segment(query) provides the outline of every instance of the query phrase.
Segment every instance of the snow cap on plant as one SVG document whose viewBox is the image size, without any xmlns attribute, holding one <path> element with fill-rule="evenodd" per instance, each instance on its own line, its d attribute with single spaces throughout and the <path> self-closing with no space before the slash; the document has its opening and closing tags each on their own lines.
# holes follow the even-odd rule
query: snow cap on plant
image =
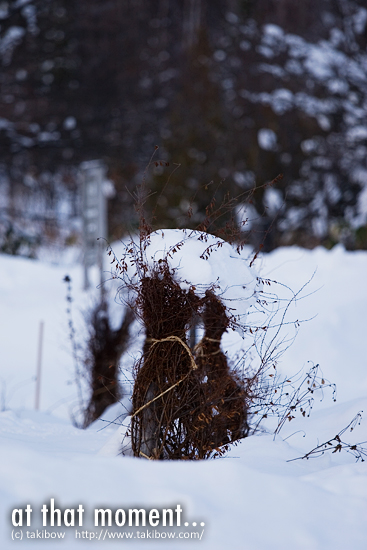
<svg viewBox="0 0 367 550">
<path fill-rule="evenodd" d="M 230 244 L 217 237 L 207 233 L 185 229 L 162 229 L 152 233 L 147 237 L 143 247 L 146 265 L 148 266 L 148 274 L 153 271 L 159 262 L 166 260 L 172 272 L 173 277 L 180 285 L 184 289 L 195 287 L 195 293 L 199 296 L 204 296 L 206 290 L 213 289 L 226 307 L 233 320 L 243 324 L 248 310 L 256 301 L 257 275 L 253 267 L 249 267 L 249 262 Z"/>
</svg>

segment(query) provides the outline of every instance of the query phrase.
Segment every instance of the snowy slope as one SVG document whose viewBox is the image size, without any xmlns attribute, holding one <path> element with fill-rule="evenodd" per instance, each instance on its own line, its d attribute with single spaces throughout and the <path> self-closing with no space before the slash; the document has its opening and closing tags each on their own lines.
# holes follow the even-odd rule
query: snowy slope
<svg viewBox="0 0 367 550">
<path fill-rule="evenodd" d="M 308 251 L 297 248 L 280 249 L 260 259 L 256 266 L 261 275 L 285 284 L 297 291 L 316 273 L 303 292 L 304 298 L 296 302 L 289 313 L 291 320 L 314 319 L 301 324 L 296 340 L 283 356 L 278 368 L 290 377 L 309 362 L 320 363 L 324 376 L 338 386 L 337 403 L 327 391 L 322 402 L 317 399 L 310 418 L 298 418 L 285 427 L 275 441 L 271 435 L 253 436 L 244 440 L 223 459 L 213 461 L 160 463 L 118 456 L 119 434 L 115 426 L 98 424 L 83 432 L 70 424 L 69 415 L 76 403 L 72 356 L 68 339 L 64 284 L 62 280 L 66 273 L 72 276 L 75 300 L 73 310 L 76 326 L 82 331 L 82 310 L 93 302 L 92 292 L 88 297 L 81 291 L 82 275 L 80 266 L 55 265 L 5 256 L 0 256 L 0 284 L 1 322 L 0 375 L 3 391 L 0 431 L 0 497 L 2 513 L 0 532 L 1 548 L 8 550 L 21 544 L 35 548 L 84 548 L 91 544 L 98 548 L 113 548 L 121 544 L 135 548 L 205 548 L 216 550 L 225 547 L 241 550 L 296 549 L 364 549 L 367 541 L 367 466 L 346 453 L 329 454 L 317 459 L 288 461 L 302 455 L 344 428 L 358 411 L 367 409 L 367 374 L 365 362 L 365 330 L 367 253 L 350 253 L 337 246 L 330 252 L 320 249 Z M 124 509 L 135 508 L 155 509 L 176 508 L 178 504 L 183 508 L 183 522 L 179 528 L 156 528 L 160 531 L 186 537 L 197 531 L 202 539 L 198 541 L 153 539 L 154 527 L 141 528 L 133 540 L 110 539 L 118 533 L 132 532 L 130 527 L 93 527 L 94 508 Z M 43 504 L 49 506 L 51 497 L 60 510 L 77 509 L 80 504 L 85 508 L 83 526 L 60 527 L 59 532 L 65 534 L 64 540 L 34 539 L 26 537 L 56 533 L 56 527 L 42 527 L 40 510 Z M 38 329 L 40 319 L 45 322 L 41 411 L 33 411 Z M 33 508 L 31 526 L 12 527 L 11 510 L 25 508 L 28 503 Z M 363 422 L 344 438 L 352 443 L 367 440 L 367 422 Z M 279 285 L 275 290 L 280 297 L 289 291 Z M 11 540 L 16 533 L 24 536 L 21 542 Z M 85 533 L 101 540 L 88 540 Z M 116 410 L 105 417 L 114 418 Z"/>
</svg>

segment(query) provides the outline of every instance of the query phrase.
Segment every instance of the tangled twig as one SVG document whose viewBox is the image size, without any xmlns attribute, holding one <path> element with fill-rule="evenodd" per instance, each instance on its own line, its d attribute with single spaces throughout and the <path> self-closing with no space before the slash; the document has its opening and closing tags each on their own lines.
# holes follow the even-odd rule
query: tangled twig
<svg viewBox="0 0 367 550">
<path fill-rule="evenodd" d="M 367 441 L 362 442 L 355 444 L 351 444 L 344 441 L 341 438 L 348 429 L 350 432 L 354 430 L 355 426 L 360 424 L 362 417 L 362 411 L 359 411 L 346 427 L 341 430 L 338 434 L 329 440 L 317 446 L 302 456 L 287 461 L 289 462 L 302 459 L 316 458 L 321 456 L 328 452 L 336 453 L 343 450 L 355 456 L 357 463 L 360 459 L 363 463 L 367 457 L 367 447 L 362 446 L 367 444 Z"/>
</svg>

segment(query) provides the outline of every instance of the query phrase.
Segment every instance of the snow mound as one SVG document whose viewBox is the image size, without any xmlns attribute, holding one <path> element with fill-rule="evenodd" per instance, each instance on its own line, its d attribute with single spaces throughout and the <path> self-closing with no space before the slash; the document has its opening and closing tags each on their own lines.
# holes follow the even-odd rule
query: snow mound
<svg viewBox="0 0 367 550">
<path fill-rule="evenodd" d="M 209 289 L 214 287 L 214 291 L 222 300 L 229 310 L 239 321 L 243 322 L 248 310 L 256 301 L 256 293 L 258 285 L 257 274 L 255 270 L 249 266 L 250 262 L 241 255 L 233 246 L 221 239 L 210 234 L 186 229 L 169 229 L 155 231 L 147 238 L 146 247 L 144 252 L 147 264 L 152 272 L 162 260 L 166 259 L 176 279 L 182 288 L 187 289 L 194 286 L 197 294 L 202 295 Z"/>
</svg>

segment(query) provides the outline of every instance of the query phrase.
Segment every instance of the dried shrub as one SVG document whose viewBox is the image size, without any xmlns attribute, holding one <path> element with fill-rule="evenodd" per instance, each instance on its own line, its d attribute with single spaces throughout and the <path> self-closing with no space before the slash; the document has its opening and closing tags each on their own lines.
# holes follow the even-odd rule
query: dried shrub
<svg viewBox="0 0 367 550">
<path fill-rule="evenodd" d="M 226 331 L 230 323 L 225 306 L 212 290 L 207 290 L 204 297 L 200 298 L 194 293 L 194 286 L 185 291 L 175 279 L 166 259 L 156 264 L 154 269 L 140 281 L 136 306 L 145 326 L 146 336 L 142 358 L 135 370 L 135 381 L 132 400 L 133 408 L 131 427 L 132 448 L 135 456 L 157 459 L 199 459 L 222 454 L 231 443 L 247 435 L 247 394 L 245 381 L 231 373 L 227 360 L 220 348 L 222 334 Z M 192 354 L 188 346 L 186 335 L 193 318 L 202 312 L 205 335 Z"/>
<path fill-rule="evenodd" d="M 166 248 L 163 231 L 159 232 L 163 240 L 157 257 L 153 235 L 148 230 L 140 235 L 139 243 L 132 241 L 127 244 L 122 258 L 118 261 L 111 248 L 109 252 L 116 269 L 116 277 L 122 278 L 127 295 L 136 297 L 134 308 L 145 330 L 146 338 L 142 358 L 135 367 L 135 383 L 133 393 L 133 408 L 131 424 L 131 440 L 134 455 L 151 459 L 194 459 L 221 456 L 235 441 L 259 431 L 266 417 L 275 416 L 278 420 L 277 434 L 287 419 L 291 421 L 297 408 L 303 416 L 304 408 L 312 405 L 312 392 L 329 385 L 311 373 L 305 381 L 308 389 L 292 387 L 292 380 L 280 380 L 276 367 L 277 360 L 292 340 L 288 334 L 284 340 L 281 333 L 291 303 L 297 300 L 304 287 L 289 300 L 280 301 L 274 292 L 266 291 L 276 282 L 254 276 L 252 301 L 255 313 L 266 314 L 266 324 L 246 323 L 237 310 L 226 306 L 218 292 L 225 292 L 217 281 L 208 286 L 194 285 L 180 279 L 176 269 L 170 266 L 175 263 L 174 257 L 190 239 L 201 243 L 197 257 L 212 264 L 212 257 L 224 246 L 223 241 L 203 232 L 178 233 L 177 242 L 169 239 L 170 245 Z M 222 336 L 228 329 L 238 329 L 246 340 L 248 349 L 244 351 L 235 369 L 221 349 Z M 202 340 L 190 351 L 186 337 L 194 318 L 200 319 L 205 331 Z M 233 294 L 231 300 L 247 302 L 249 294 L 240 297 L 244 284 L 239 284 L 239 295 Z M 291 322 L 297 332 L 301 321 Z"/>
<path fill-rule="evenodd" d="M 151 275 L 142 279 L 137 304 L 140 309 L 146 332 L 146 338 L 141 361 L 137 365 L 133 395 L 132 438 L 133 453 L 137 456 L 144 456 L 150 458 L 196 458 L 200 451 L 200 446 L 196 441 L 196 432 L 199 424 L 200 406 L 203 394 L 196 366 L 186 340 L 186 330 L 192 316 L 200 307 L 200 300 L 191 289 L 184 291 L 172 277 L 167 261 L 162 261 Z"/>
<path fill-rule="evenodd" d="M 107 302 L 103 301 L 94 308 L 91 316 L 90 325 L 90 336 L 88 344 L 88 358 L 86 365 L 89 372 L 89 386 L 91 389 L 91 395 L 87 406 L 84 412 L 84 427 L 86 427 L 100 417 L 109 406 L 119 401 L 121 397 L 121 392 L 118 382 L 118 366 L 121 356 L 127 348 L 129 341 L 129 329 L 135 315 L 131 309 L 127 309 L 118 329 L 114 330 L 111 327 L 108 312 Z"/>
<path fill-rule="evenodd" d="M 226 355 L 222 352 L 220 346 L 222 336 L 229 326 L 230 322 L 226 312 L 226 308 L 219 298 L 211 291 L 206 291 L 205 305 L 203 315 L 203 320 L 205 332 L 203 338 L 195 348 L 196 360 L 203 384 L 206 410 L 206 417 L 211 418 L 205 430 L 207 440 L 212 449 L 226 445 L 244 437 L 248 434 L 247 412 L 248 402 L 248 388 L 244 380 L 230 371 Z"/>
</svg>

